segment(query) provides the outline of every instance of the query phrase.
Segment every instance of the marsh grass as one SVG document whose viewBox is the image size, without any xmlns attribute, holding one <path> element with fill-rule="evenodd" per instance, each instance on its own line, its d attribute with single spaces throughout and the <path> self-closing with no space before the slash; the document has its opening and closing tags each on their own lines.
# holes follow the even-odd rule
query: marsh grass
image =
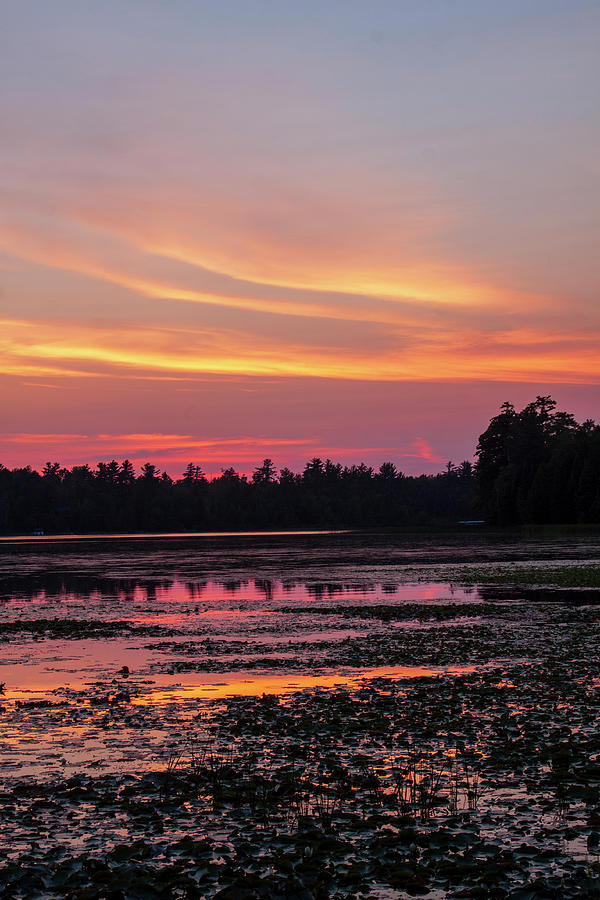
<svg viewBox="0 0 600 900">
<path fill-rule="evenodd" d="M 218 744 L 207 739 L 202 741 L 188 740 L 183 748 L 169 755 L 160 780 L 160 800 L 167 802 L 179 802 L 188 798 L 203 799 L 215 810 L 224 807 L 245 808 L 252 820 L 265 824 L 274 819 L 285 820 L 299 828 L 312 821 L 327 829 L 331 829 L 337 816 L 359 815 L 364 821 L 375 812 L 397 808 L 400 814 L 426 822 L 436 817 L 475 812 L 480 798 L 480 776 L 474 761 L 461 758 L 456 752 L 442 754 L 420 750 L 404 751 L 379 770 L 359 755 L 352 766 L 344 766 L 338 758 L 273 761 L 231 747 L 219 748 Z"/>
<path fill-rule="evenodd" d="M 330 827 L 335 814 L 340 811 L 344 802 L 353 797 L 353 789 L 348 771 L 342 765 L 326 766 L 322 764 L 310 769 L 299 767 L 296 761 L 279 764 L 260 762 L 250 754 L 236 753 L 232 746 L 222 751 L 215 742 L 186 740 L 184 748 L 169 755 L 160 780 L 160 800 L 169 802 L 180 801 L 190 797 L 207 799 L 215 810 L 221 806 L 246 807 L 251 818 L 266 823 L 275 816 L 300 824 L 313 819 L 325 827 Z M 375 776 L 371 774 L 364 780 L 369 797 L 380 796 L 379 788 L 373 794 Z"/>
<path fill-rule="evenodd" d="M 460 812 L 474 812 L 477 808 L 480 795 L 480 774 L 476 766 L 456 754 L 452 755 L 429 754 L 422 752 L 412 752 L 398 759 L 392 767 L 394 786 L 394 794 L 402 813 L 411 813 L 426 821 L 437 815 L 456 815 Z"/>
</svg>

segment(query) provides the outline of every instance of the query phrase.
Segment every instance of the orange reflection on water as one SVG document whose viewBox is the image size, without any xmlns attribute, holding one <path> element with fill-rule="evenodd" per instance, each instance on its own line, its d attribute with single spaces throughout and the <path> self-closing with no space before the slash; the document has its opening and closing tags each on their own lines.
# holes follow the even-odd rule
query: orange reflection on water
<svg viewBox="0 0 600 900">
<path fill-rule="evenodd" d="M 394 681 L 402 679 L 425 677 L 433 678 L 443 674 L 452 675 L 469 674 L 477 670 L 474 666 L 435 668 L 412 666 L 388 666 L 350 672 L 318 675 L 261 674 L 245 673 L 247 677 L 240 677 L 239 671 L 230 677 L 226 675 L 200 674 L 195 678 L 194 683 L 184 684 L 179 683 L 170 688 L 152 692 L 133 698 L 131 703 L 139 705 L 165 704 L 195 699 L 199 700 L 222 699 L 235 696 L 259 696 L 265 694 L 285 695 L 306 689 L 323 688 L 359 688 L 364 681 L 377 678 L 386 678 Z"/>
</svg>

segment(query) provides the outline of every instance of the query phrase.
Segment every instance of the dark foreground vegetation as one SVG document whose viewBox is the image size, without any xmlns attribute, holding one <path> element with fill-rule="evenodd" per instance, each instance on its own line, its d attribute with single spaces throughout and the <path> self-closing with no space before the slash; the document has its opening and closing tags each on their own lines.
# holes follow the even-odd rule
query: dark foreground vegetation
<svg viewBox="0 0 600 900">
<path fill-rule="evenodd" d="M 115 773 L 66 775 L 50 783 L 28 780 L 3 788 L 3 819 L 16 836 L 11 848 L 0 848 L 3 898 L 219 898 L 223 900 L 325 900 L 329 898 L 406 898 L 413 897 L 513 900 L 593 898 L 599 897 L 598 838 L 600 828 L 597 705 L 592 713 L 584 665 L 574 674 L 571 661 L 567 672 L 542 662 L 532 687 L 523 683 L 524 670 L 484 672 L 459 679 L 418 680 L 399 685 L 389 681 L 370 682 L 359 692 L 305 692 L 282 704 L 277 697 L 235 698 L 212 716 L 208 727 L 194 726 L 167 758 L 165 768 L 123 777 Z M 100 728 L 117 732 L 134 721 L 144 733 L 146 708 L 107 700 Z M 88 715 L 83 703 L 78 716 Z"/>
<path fill-rule="evenodd" d="M 406 476 L 391 462 L 384 462 L 377 470 L 364 464 L 349 466 L 313 457 L 298 474 L 285 467 L 278 472 L 269 458 L 248 477 L 228 468 L 218 477 L 208 480 L 198 465 L 190 463 L 178 481 L 148 462 L 137 475 L 129 460 L 62 468 L 58 462 L 48 462 L 40 474 L 29 467 L 10 470 L 0 464 L 0 532 L 10 534 L 33 532 L 62 533 L 388 527 L 449 525 L 463 519 L 482 518 L 491 524 L 512 525 L 527 523 L 591 523 L 600 521 L 600 426 L 589 420 L 579 425 L 570 413 L 556 411 L 551 397 L 539 397 L 520 412 L 506 402 L 479 439 L 474 468 L 468 460 L 456 466 L 448 462 L 443 472 L 430 476 Z"/>
<path fill-rule="evenodd" d="M 311 603 L 296 609 L 295 660 L 304 672 L 337 671 L 350 662 L 362 670 L 381 663 L 461 664 L 465 670 L 417 678 L 367 677 L 359 684 L 307 689 L 284 697 L 273 695 L 163 702 L 153 701 L 150 674 L 98 680 L 78 690 L 57 690 L 38 701 L 0 697 L 0 724 L 13 752 L 1 773 L 0 894 L 1 899 L 210 898 L 217 900 L 409 900 L 562 900 L 600 897 L 600 685 L 597 656 L 600 616 L 598 589 L 582 605 L 577 587 L 539 589 L 540 583 L 561 583 L 565 565 L 519 569 L 524 583 L 515 594 L 503 585 L 481 588 L 477 611 L 472 602 L 432 600 L 427 621 L 422 621 L 423 603 L 357 602 L 352 592 L 330 598 L 328 611 Z M 185 655 L 197 672 L 229 670 L 234 646 L 230 641 L 207 641 L 205 633 L 194 623 L 186 625 Z M 353 622 L 358 636 L 309 644 L 302 640 L 302 618 L 313 613 L 328 620 L 329 635 L 340 615 Z M 279 644 L 238 643 L 238 667 L 249 675 L 246 654 L 255 655 L 262 668 L 289 669 Z M 494 580 L 514 569 L 514 563 L 455 569 L 454 576 Z M 57 752 L 31 753 L 32 745 L 58 733 L 70 738 Z M 598 565 L 575 566 L 588 583 L 598 585 Z M 172 645 L 171 622 L 162 651 L 168 662 L 184 645 Z M 20 620 L 24 652 L 30 645 L 31 622 Z M 36 775 L 19 770 L 17 758 L 34 760 Z M 410 627 L 377 627 L 394 619 L 398 625 L 408 617 Z M 270 642 L 278 633 L 280 618 L 271 620 Z"/>
</svg>

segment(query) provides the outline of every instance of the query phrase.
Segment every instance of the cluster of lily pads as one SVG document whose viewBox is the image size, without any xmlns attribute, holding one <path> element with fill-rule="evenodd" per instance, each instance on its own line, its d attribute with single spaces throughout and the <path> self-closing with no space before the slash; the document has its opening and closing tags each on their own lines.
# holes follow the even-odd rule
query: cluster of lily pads
<svg viewBox="0 0 600 900">
<path fill-rule="evenodd" d="M 1 799 L 5 832 L 0 853 L 0 897 L 411 897 L 599 897 L 598 840 L 600 833 L 600 735 L 598 730 L 600 689 L 596 659 L 585 655 L 582 635 L 569 656 L 503 666 L 458 677 L 421 678 L 399 682 L 376 678 L 358 690 L 305 690 L 283 701 L 275 696 L 249 697 L 201 704 L 185 728 L 164 743 L 161 761 L 142 775 L 82 774 L 46 781 L 5 781 Z M 114 731 L 128 716 L 126 703 L 110 709 Z M 149 725 L 153 710 L 144 709 Z"/>
<path fill-rule="evenodd" d="M 387 665 L 439 666 L 439 675 L 406 679 L 370 678 L 352 686 L 220 699 L 174 698 L 153 702 L 152 673 L 119 672 L 79 690 L 58 690 L 36 700 L 0 696 L 0 899 L 67 898 L 217 898 L 221 900 L 422 897 L 438 900 L 600 898 L 600 611 L 593 573 L 586 576 L 587 593 L 543 575 L 543 568 L 529 566 L 528 585 L 515 588 L 501 577 L 471 601 L 414 603 L 341 603 L 339 594 L 277 611 L 299 625 L 290 646 L 280 638 L 281 617 L 264 640 L 225 639 L 168 625 L 96 619 L 87 623 L 92 637 L 154 639 L 148 649 L 165 660 L 153 663 L 155 672 L 269 672 L 343 672 Z M 83 639 L 86 620 L 21 619 L 0 630 L 5 640 Z M 49 745 L 47 767 L 11 766 L 11 752 L 29 747 L 29 759 L 41 761 L 43 742 Z M 330 637 L 319 640 L 303 637 L 310 612 Z M 463 674 L 447 674 L 443 666 L 464 665 Z M 334 639 L 349 623 L 356 626 L 349 637 Z M 65 748 L 78 745 L 79 757 L 69 757 Z"/>
</svg>

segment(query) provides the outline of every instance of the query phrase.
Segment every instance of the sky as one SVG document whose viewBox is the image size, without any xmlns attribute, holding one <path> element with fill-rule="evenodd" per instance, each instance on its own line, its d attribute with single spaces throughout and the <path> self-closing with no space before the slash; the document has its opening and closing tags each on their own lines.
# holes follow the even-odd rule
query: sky
<svg viewBox="0 0 600 900">
<path fill-rule="evenodd" d="M 546 393 L 579 418 L 600 418 L 600 112 L 600 4 L 595 0 L 304 0 L 297 4 L 274 0 L 4 0 L 0 6 L 0 463 L 12 467 L 58 460 L 63 466 L 122 457 L 155 463 L 176 477 L 190 460 L 212 474 L 229 465 L 248 473 L 266 457 L 297 470 L 314 455 L 347 463 L 392 461 L 405 473 L 432 473 L 473 456 L 477 438 L 505 399 L 519 407 Z"/>
</svg>

